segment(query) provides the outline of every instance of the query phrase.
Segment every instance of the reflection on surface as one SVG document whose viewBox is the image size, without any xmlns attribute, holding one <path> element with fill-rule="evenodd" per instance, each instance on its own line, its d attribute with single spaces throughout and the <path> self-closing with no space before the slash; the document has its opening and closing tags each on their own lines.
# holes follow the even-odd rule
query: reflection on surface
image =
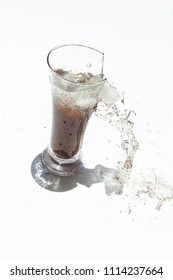
<svg viewBox="0 0 173 280">
<path fill-rule="evenodd" d="M 39 185 L 48 190 L 59 192 L 63 192 L 71 190 L 75 188 L 80 184 L 90 188 L 94 184 L 103 182 L 105 187 L 105 191 L 107 195 L 111 195 L 113 193 L 118 194 L 122 193 L 123 188 L 120 184 L 116 178 L 117 174 L 115 169 L 111 168 L 104 167 L 103 165 L 98 165 L 93 169 L 83 167 L 80 172 L 80 173 L 72 176 L 66 177 L 61 177 L 51 173 L 42 163 L 41 154 L 39 154 L 34 160 L 31 167 L 31 172 L 34 179 Z"/>
</svg>

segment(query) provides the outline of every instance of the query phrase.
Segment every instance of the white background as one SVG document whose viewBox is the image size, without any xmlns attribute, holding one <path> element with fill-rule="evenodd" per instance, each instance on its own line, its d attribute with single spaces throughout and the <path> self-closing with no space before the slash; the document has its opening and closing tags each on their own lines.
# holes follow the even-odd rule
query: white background
<svg viewBox="0 0 173 280">
<path fill-rule="evenodd" d="M 138 139 L 141 144 L 141 149 L 137 156 L 137 165 L 141 167 L 151 167 L 156 168 L 163 173 L 170 182 L 172 178 L 172 142 L 173 138 L 172 127 L 173 53 L 173 6 L 171 1 L 157 0 L 138 0 L 76 1 L 59 0 L 40 1 L 0 0 L 0 96 L 1 146 L 0 159 L 1 169 L 0 192 L 0 260 L 17 264 L 17 260 L 77 260 L 132 260 L 132 259 L 153 261 L 172 260 L 173 248 L 172 236 L 173 232 L 173 208 L 171 203 L 159 211 L 156 210 L 152 200 L 136 216 L 135 212 L 130 215 L 121 209 L 121 198 L 117 197 L 113 199 L 105 195 L 104 185 L 100 184 L 88 188 L 81 186 L 69 192 L 63 193 L 55 193 L 44 190 L 35 183 L 30 173 L 30 166 L 33 158 L 45 148 L 49 141 L 51 112 L 50 88 L 46 58 L 48 51 L 56 45 L 70 43 L 77 43 L 94 46 L 105 53 L 105 73 L 126 92 L 128 103 L 137 112 L 136 125 L 136 131 Z"/>
</svg>

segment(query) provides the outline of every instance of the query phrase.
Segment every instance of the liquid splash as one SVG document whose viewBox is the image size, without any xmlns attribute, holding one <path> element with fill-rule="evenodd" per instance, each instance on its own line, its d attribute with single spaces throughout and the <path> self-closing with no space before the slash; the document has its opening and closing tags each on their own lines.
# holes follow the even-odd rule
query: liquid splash
<svg viewBox="0 0 173 280">
<path fill-rule="evenodd" d="M 154 167 L 142 170 L 138 173 L 134 172 L 133 168 L 135 156 L 139 148 L 139 144 L 135 135 L 133 131 L 136 114 L 135 112 L 126 108 L 125 101 L 124 97 L 114 104 L 106 104 L 101 102 L 99 103 L 96 111 L 96 115 L 100 118 L 104 120 L 119 131 L 121 138 L 121 147 L 124 153 L 123 159 L 116 164 L 116 176 L 111 180 L 107 180 L 106 191 L 107 195 L 112 195 L 117 194 L 117 189 L 121 190 L 122 196 L 126 202 L 124 207 L 124 211 L 129 214 L 133 212 L 137 207 L 145 206 L 151 199 L 155 204 L 154 209 L 160 210 L 165 202 L 172 202 L 173 196 L 173 186 L 165 179 L 164 175 L 156 171 Z"/>
<path fill-rule="evenodd" d="M 114 178 L 115 184 L 115 188 L 111 188 L 108 192 L 109 195 L 113 194 L 118 185 L 123 188 L 128 181 L 129 180 L 133 165 L 133 161 L 136 153 L 139 147 L 138 142 L 133 131 L 135 112 L 125 108 L 124 97 L 115 104 L 106 104 L 102 102 L 99 103 L 95 113 L 99 118 L 103 119 L 111 125 L 117 128 L 120 134 L 121 138 L 121 146 L 124 152 L 124 159 L 123 159 L 117 163 L 116 170 L 117 171 L 116 178 Z"/>
</svg>

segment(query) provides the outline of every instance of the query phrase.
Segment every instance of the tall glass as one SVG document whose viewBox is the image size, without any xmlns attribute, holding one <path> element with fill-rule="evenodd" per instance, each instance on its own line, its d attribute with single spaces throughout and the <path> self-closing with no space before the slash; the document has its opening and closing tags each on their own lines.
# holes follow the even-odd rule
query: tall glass
<svg viewBox="0 0 173 280">
<path fill-rule="evenodd" d="M 52 127 L 49 146 L 32 161 L 31 172 L 33 177 L 38 184 L 47 189 L 55 191 L 64 191 L 76 187 L 78 182 L 86 184 L 86 186 L 90 185 L 94 182 L 99 182 L 103 180 L 102 176 L 98 175 L 103 173 L 100 169 L 100 165 L 96 166 L 94 170 L 85 168 L 81 149 L 82 149 L 83 140 L 87 124 L 92 114 L 98 107 L 100 100 L 105 104 L 113 104 L 121 97 L 115 87 L 110 84 L 103 74 L 103 68 L 104 54 L 94 48 L 75 44 L 70 45 L 63 45 L 56 47 L 50 51 L 47 57 L 47 61 L 50 72 L 52 103 Z"/>
<path fill-rule="evenodd" d="M 63 45 L 55 48 L 49 52 L 47 60 L 50 71 L 51 88 L 52 98 L 52 127 L 50 143 L 46 150 L 42 154 L 42 161 L 47 168 L 56 174 L 63 176 L 68 176 L 79 171 L 83 164 L 81 149 L 84 135 L 88 121 L 96 107 L 100 99 L 100 95 L 105 79 L 103 76 L 103 53 L 95 49 L 81 45 Z"/>
</svg>

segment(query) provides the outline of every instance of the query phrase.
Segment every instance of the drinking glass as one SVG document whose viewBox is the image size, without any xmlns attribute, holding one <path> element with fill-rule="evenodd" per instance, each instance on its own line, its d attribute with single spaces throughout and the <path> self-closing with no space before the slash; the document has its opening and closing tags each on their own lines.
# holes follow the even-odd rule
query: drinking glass
<svg viewBox="0 0 173 280">
<path fill-rule="evenodd" d="M 101 52 L 91 47 L 75 44 L 70 44 L 66 45 L 61 45 L 54 48 L 49 52 L 47 58 L 50 74 L 52 105 L 52 126 L 49 145 L 33 162 L 31 168 L 32 174 L 37 183 L 46 188 L 50 187 L 53 190 L 60 188 L 58 182 L 62 181 L 63 178 L 71 177 L 82 172 L 84 165 L 82 150 L 83 139 L 89 119 L 96 108 L 98 103 L 106 97 L 111 92 L 110 87 L 107 86 L 107 80 L 103 73 L 104 53 Z"/>
</svg>

